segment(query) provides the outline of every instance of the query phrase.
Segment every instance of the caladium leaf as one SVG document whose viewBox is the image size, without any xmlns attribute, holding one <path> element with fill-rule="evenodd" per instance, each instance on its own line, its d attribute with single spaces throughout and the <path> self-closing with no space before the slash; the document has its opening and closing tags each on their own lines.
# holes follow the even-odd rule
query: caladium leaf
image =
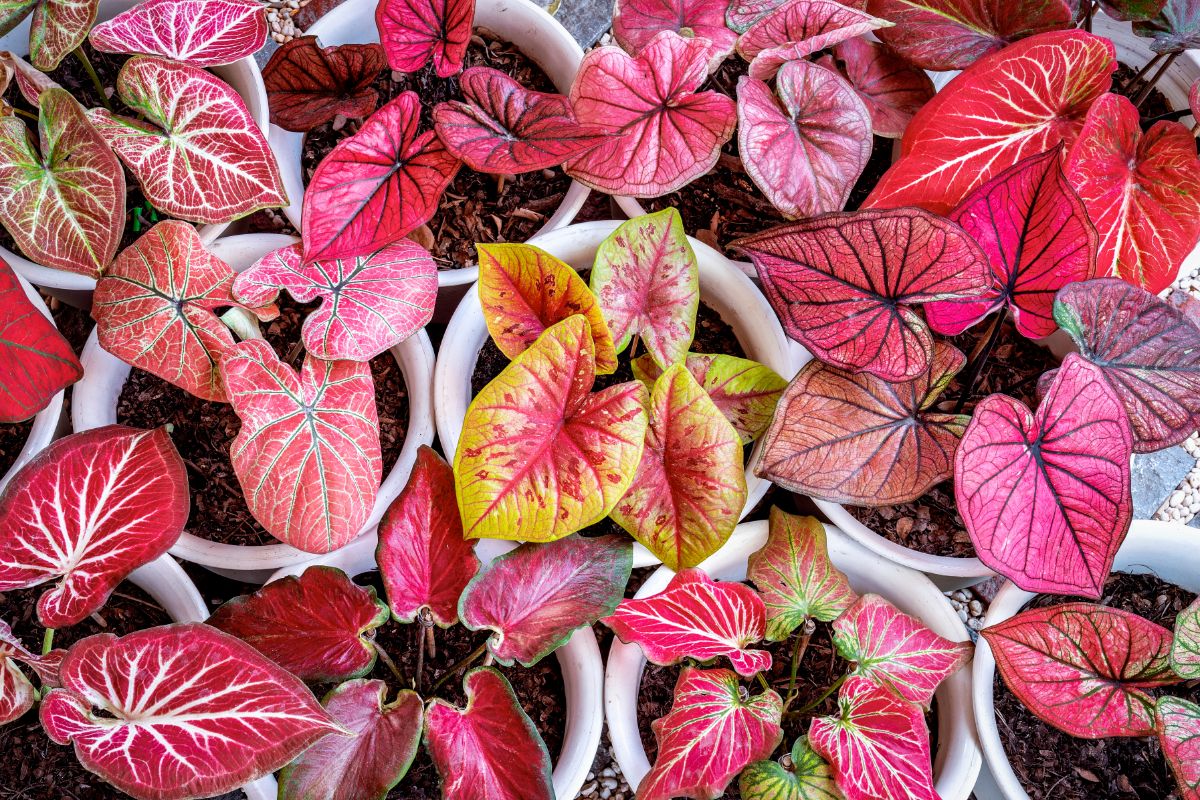
<svg viewBox="0 0 1200 800">
<path fill-rule="evenodd" d="M 693 37 L 708 40 L 708 62 L 710 71 L 714 71 L 732 51 L 737 40 L 737 33 L 726 25 L 726 12 L 729 6 L 729 0 L 618 0 L 612 16 L 613 34 L 618 44 L 633 56 L 639 54 L 660 31 L 668 30 L 685 37 Z"/>
<path fill-rule="evenodd" d="M 632 381 L 589 394 L 595 379 L 594 350 L 587 320 L 579 314 L 551 326 L 476 396 L 468 408 L 454 462 L 457 496 L 466 536 L 546 542 L 556 540 L 605 518 L 629 487 L 642 454 L 647 426 L 645 386 Z"/>
<path fill-rule="evenodd" d="M 981 561 L 1027 591 L 1065 593 L 1098 598 L 1131 520 L 1130 459 L 1133 435 L 1119 399 L 1098 368 L 1073 353 L 1067 357 L 1034 415 L 1019 401 L 1003 395 L 991 395 L 979 403 L 955 456 L 955 490 L 958 509 Z"/>
<path fill-rule="evenodd" d="M 522 709 L 508 681 L 496 669 L 476 667 L 463 678 L 468 707 L 460 709 L 438 698 L 429 702 L 425 715 L 425 744 L 440 774 L 444 800 L 472 800 L 483 796 L 493 800 L 554 800 L 550 758 L 545 745 L 533 724 Z"/>
<path fill-rule="evenodd" d="M 42 91 L 38 99 L 40 152 L 35 148 L 23 119 L 15 115 L 0 116 L 0 220 L 26 255 L 42 265 L 95 277 L 113 260 L 124 229 L 125 178 L 119 162 L 90 124 L 82 107 L 63 89 L 54 87 Z"/>
<path fill-rule="evenodd" d="M 768 541 L 748 558 L 747 578 L 754 584 L 765 604 L 767 619 L 766 638 L 771 641 L 783 641 L 809 618 L 830 623 L 854 604 L 857 597 L 845 574 L 835 567 L 829 557 L 824 525 L 814 517 L 791 515 L 774 506 L 770 512 Z"/>
<path fill-rule="evenodd" d="M 53 689 L 41 703 L 40 718 L 47 735 L 57 744 L 73 744 L 76 756 L 84 767 L 138 800 L 170 800 L 217 795 L 227 792 L 283 766 L 324 735 L 342 732 L 302 682 L 239 640 L 203 624 L 177 624 L 138 631 L 119 638 L 111 634 L 92 635 L 73 646 L 61 664 L 62 689 Z"/>
<path fill-rule="evenodd" d="M 586 537 L 576 536 L 545 544 L 525 544 L 485 565 L 466 587 L 459 604 L 459 615 L 467 629 L 495 631 L 488 641 L 488 649 L 500 664 L 510 665 L 515 661 L 530 667 L 567 642 L 575 630 L 612 614 L 621 600 L 632 569 L 632 543 L 620 536 Z"/>
<path fill-rule="evenodd" d="M 739 520 L 747 499 L 742 442 L 737 432 L 684 366 L 677 363 L 656 380 L 648 403 L 649 421 L 642 457 L 631 485 L 612 510 L 611 518 L 659 558 L 669 568 L 676 570 L 697 565 L 725 543 Z"/>
<path fill-rule="evenodd" d="M 1172 632 L 1133 613 L 1087 603 L 1071 603 L 1030 610 L 981 631 L 991 648 L 1001 677 L 1026 708 L 1048 724 L 1076 737 L 1145 736 L 1154 733 L 1154 700 L 1145 690 L 1178 682 L 1169 665 Z"/>
<path fill-rule="evenodd" d="M 737 50 L 744 59 L 751 62 L 749 76 L 758 80 L 769 80 L 784 63 L 801 60 L 815 52 L 832 47 L 843 41 L 889 26 L 890 22 L 875 17 L 858 8 L 828 0 L 789 0 L 766 14 L 747 29 L 737 41 Z"/>
<path fill-rule="evenodd" d="M 890 138 L 901 138 L 914 114 L 936 94 L 932 81 L 926 72 L 914 66 L 885 45 L 862 38 L 853 38 L 838 44 L 834 49 L 833 58 L 824 58 L 817 62 L 823 66 L 836 69 L 849 81 L 870 112 L 873 135 Z"/>
<path fill-rule="evenodd" d="M 1099 0 L 1100 7 L 1107 16 L 1119 21 L 1139 21 L 1153 18 L 1161 12 L 1165 4 L 1165 0 Z"/>
<path fill-rule="evenodd" d="M 1162 696 L 1157 700 L 1155 723 L 1163 753 L 1175 777 L 1181 800 L 1196 800 L 1200 795 L 1200 705 L 1186 700 L 1170 696 Z"/>
<path fill-rule="evenodd" d="M 950 212 L 969 192 L 1024 158 L 1047 150 L 1062 142 L 1068 149 L 1077 139 L 1090 105 L 1111 88 L 1111 76 L 1116 66 L 1113 44 L 1107 39 L 1079 31 L 1054 31 L 1027 38 L 981 59 L 945 87 L 914 116 L 904 136 L 901 158 L 888 170 L 867 199 L 866 207 L 918 206 L 940 214 Z"/>
<path fill-rule="evenodd" d="M 566 96 L 529 90 L 500 71 L 485 67 L 474 67 L 465 71 L 459 79 L 459 86 L 468 103 L 453 101 L 440 103 L 433 112 L 437 134 L 449 152 L 476 171 L 497 174 L 517 174 L 557 166 L 600 143 L 606 134 L 602 128 L 577 123 Z"/>
<path fill-rule="evenodd" d="M 569 96 L 578 122 L 600 127 L 609 134 L 602 144 L 566 163 L 566 172 L 587 186 L 604 192 L 635 197 L 652 197 L 672 192 L 709 171 L 717 162 L 722 145 L 732 136 L 737 120 L 733 99 L 714 91 L 697 91 L 707 76 L 708 40 L 685 39 L 670 31 L 662 31 L 633 58 L 616 46 L 597 47 L 585 54 Z"/>
<path fill-rule="evenodd" d="M 91 29 L 89 39 L 93 47 L 101 52 L 155 55 L 199 67 L 209 67 L 229 64 L 254 54 L 265 45 L 268 29 L 265 8 L 256 0 L 146 0 Z"/>
<path fill-rule="evenodd" d="M 713 581 L 702 569 L 688 568 L 677 572 L 662 592 L 643 599 L 622 600 L 613 615 L 602 620 L 624 642 L 638 644 L 650 662 L 664 666 L 674 665 L 687 658 L 705 661 L 723 656 L 728 658 L 738 674 L 749 677 L 771 668 L 770 652 L 748 648 L 753 644 L 762 640 L 766 630 L 766 607 L 758 594 L 745 584 L 729 581 Z"/>
<path fill-rule="evenodd" d="M 373 114 L 355 134 L 342 140 L 319 164 L 304 195 L 303 224 L 304 260 L 344 258 L 367 254 L 401 239 L 433 217 L 442 194 L 461 165 L 443 146 L 433 130 L 417 135 L 421 104 L 415 92 L 404 92 Z"/>
<path fill-rule="evenodd" d="M 40 597 L 37 612 L 43 627 L 57 628 L 75 624 L 102 607 L 115 587 L 133 570 L 165 553 L 181 535 L 189 510 L 188 480 L 183 462 L 164 428 L 148 431 L 113 425 L 67 436 L 51 444 L 21 469 L 0 495 L 0 519 L 4 520 L 6 535 L 0 538 L 0 591 L 36 586 L 59 578 L 59 582 Z"/>
<path fill-rule="evenodd" d="M 1176 675 L 1186 680 L 1200 679 L 1200 599 L 1196 599 L 1176 617 L 1170 660 L 1171 666 Z"/>
<path fill-rule="evenodd" d="M 59 84 L 44 73 L 38 70 L 26 61 L 9 51 L 0 51 L 0 79 L 6 90 L 9 82 L 15 81 L 17 88 L 26 101 L 31 105 L 37 106 L 41 92 L 51 88 L 63 88 Z"/>
<path fill-rule="evenodd" d="M 33 685 L 23 672 L 20 665 L 25 664 L 37 671 L 43 682 L 51 686 L 58 685 L 58 670 L 64 651 L 54 651 L 44 656 L 39 656 L 31 652 L 14 636 L 8 623 L 0 619 L 0 726 L 20 718 L 33 707 L 37 696 Z"/>
<path fill-rule="evenodd" d="M 375 664 L 374 631 L 389 618 L 388 606 L 377 598 L 373 588 L 357 586 L 342 570 L 324 566 L 311 566 L 299 576 L 288 576 L 267 584 L 252 594 L 237 597 L 220 606 L 208 620 L 208 624 L 243 640 L 289 672 L 306 681 L 337 681 L 366 675 Z"/>
<path fill-rule="evenodd" d="M 100 0 L 5 0 L 0 6 L 0 34 L 8 33 L 32 13 L 29 37 L 30 59 L 39 70 L 46 72 L 56 69 L 63 58 L 82 44 L 97 17 Z"/>
<path fill-rule="evenodd" d="M 844 800 L 842 793 L 838 790 L 830 766 L 813 751 L 805 735 L 796 740 L 790 753 L 791 765 L 787 768 L 775 761 L 765 760 L 752 763 L 742 771 L 739 783 L 742 800 Z"/>
<path fill-rule="evenodd" d="M 738 82 L 739 151 L 747 174 L 781 214 L 789 218 L 807 217 L 843 208 L 872 151 L 870 112 L 848 82 L 832 71 L 805 61 L 787 62 L 779 72 L 776 82 L 778 101 L 765 82 L 743 76 Z"/>
<path fill-rule="evenodd" d="M 431 59 L 438 77 L 445 78 L 456 74 L 461 70 L 471 35 L 475 8 L 474 0 L 381 0 L 377 6 L 375 19 L 381 42 L 386 52 L 389 65 L 393 70 L 409 73 L 422 69 Z"/>
<path fill-rule="evenodd" d="M 325 553 L 345 545 L 359 533 L 373 506 L 383 472 L 373 380 L 368 364 L 348 361 L 325 362 L 307 355 L 300 374 L 281 361 L 266 341 L 249 339 L 230 349 L 221 364 L 222 376 L 242 426 L 231 446 L 230 457 L 252 514 L 266 530 L 284 542 L 310 553 Z"/>
<path fill-rule="evenodd" d="M 734 0 L 729 4 L 726 14 L 726 23 L 729 28 L 740 34 L 745 32 L 756 22 L 786 3 L 788 0 Z"/>
<path fill-rule="evenodd" d="M 720 796 L 731 781 L 747 764 L 770 756 L 782 738 L 782 698 L 771 689 L 754 696 L 744 695 L 736 674 L 725 669 L 705 670 L 687 666 L 681 672 L 675 688 L 672 707 L 666 716 L 651 723 L 658 745 L 658 758 L 638 787 L 638 800 L 663 800 L 684 796 L 708 798 Z"/>
<path fill-rule="evenodd" d="M 1151 38 L 1150 49 L 1157 53 L 1174 53 L 1189 49 L 1200 47 L 1200 4 L 1192 0 L 1167 0 L 1158 14 L 1148 20 L 1136 22 L 1133 27 L 1136 35 Z"/>
<path fill-rule="evenodd" d="M 766 293 L 780 317 L 789 336 L 801 342 L 823 362 L 856 372 L 865 371 L 892 383 L 917 378 L 927 371 L 933 352 L 932 336 L 912 304 L 977 296 L 992 282 L 984 252 L 958 225 L 918 209 L 893 210 L 830 214 L 777 228 L 739 240 L 732 245 L 752 258 Z"/>
<path fill-rule="evenodd" d="M 698 262 L 685 233 L 681 216 L 673 207 L 638 217 L 621 224 L 599 245 L 590 277 L 590 285 L 611 331 L 617 352 L 623 352 L 634 335 L 640 336 L 650 356 L 662 369 L 684 360 L 693 339 L 700 298 Z"/>
<path fill-rule="evenodd" d="M 436 624 L 446 628 L 458 621 L 458 603 L 464 589 L 480 568 L 473 545 L 464 538 L 455 493 L 453 471 L 433 449 L 421 445 L 406 487 L 387 509 L 379 525 L 379 542 L 376 557 L 392 613 L 398 621 L 412 623 L 425 609 Z"/>
<path fill-rule="evenodd" d="M 374 43 L 322 47 L 315 36 L 301 36 L 283 44 L 273 54 L 261 72 L 269 100 L 272 123 L 290 131 L 305 132 L 331 121 L 338 115 L 352 119 L 364 118 L 375 111 L 380 97 L 372 84 L 387 64 L 382 48 Z"/>
<path fill-rule="evenodd" d="M 596 373 L 610 374 L 617 369 L 617 354 L 610 329 L 601 306 L 588 286 L 571 266 L 535 246 L 524 244 L 478 244 L 479 281 L 478 292 L 486 324 L 493 340 L 504 355 L 512 359 L 528 349 L 547 328 L 574 315 L 582 315 L 587 319 L 593 343 Z"/>
<path fill-rule="evenodd" d="M 401 690 L 393 701 L 385 704 L 387 686 L 383 681 L 359 679 L 345 682 L 335 687 L 321 702 L 335 722 L 351 733 L 352 737 L 333 735 L 325 736 L 284 769 L 280 776 L 279 797 L 283 800 L 354 800 L 358 798 L 381 798 L 404 777 L 416 755 L 422 733 L 424 707 L 421 698 L 414 691 Z"/>
<path fill-rule="evenodd" d="M 288 204 L 276 162 L 261 131 L 238 94 L 230 86 L 206 70 L 153 56 L 134 56 L 121 67 L 116 88 L 123 102 L 154 124 L 117 116 L 103 108 L 88 111 L 91 123 L 138 179 L 147 199 L 163 214 L 193 222 L 222 224 L 260 210 Z"/>
</svg>

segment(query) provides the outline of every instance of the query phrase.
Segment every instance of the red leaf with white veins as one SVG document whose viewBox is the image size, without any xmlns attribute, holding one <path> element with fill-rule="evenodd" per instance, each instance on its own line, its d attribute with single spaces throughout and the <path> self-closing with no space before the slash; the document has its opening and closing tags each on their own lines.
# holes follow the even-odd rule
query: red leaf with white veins
<svg viewBox="0 0 1200 800">
<path fill-rule="evenodd" d="M 179 624 L 145 629 L 119 638 L 111 634 L 92 635 L 73 646 L 61 665 L 62 686 L 44 698 L 39 715 L 48 736 L 59 744 L 73 743 L 76 756 L 84 767 L 138 800 L 179 800 L 223 794 L 284 766 L 323 735 L 342 731 L 300 681 L 239 640 L 202 624 Z"/>
<path fill-rule="evenodd" d="M 1180 800 L 1197 800 L 1200 796 L 1200 705 L 1176 697 L 1164 696 L 1158 699 L 1156 707 L 1156 727 L 1163 753 L 1176 779 Z"/>
<path fill-rule="evenodd" d="M 66 55 L 80 46 L 97 17 L 100 0 L 5 0 L 0 6 L 0 33 L 6 34 L 32 13 L 29 35 L 30 59 L 38 69 L 47 72 L 54 70 Z"/>
<path fill-rule="evenodd" d="M 21 669 L 21 664 L 27 665 L 36 671 L 45 685 L 54 686 L 58 684 L 58 670 L 64 652 L 58 649 L 44 656 L 39 656 L 26 649 L 12 633 L 10 626 L 0 619 L 0 726 L 14 721 L 31 709 L 36 701 L 36 692 L 32 684 Z"/>
<path fill-rule="evenodd" d="M 4 520 L 5 536 L 0 538 L 0 591 L 30 587 L 61 579 L 38 600 L 38 619 L 44 627 L 59 628 L 74 624 L 103 607 L 111 592 L 130 572 L 164 554 L 180 537 L 189 512 L 188 480 L 183 463 L 164 428 L 149 431 L 113 425 L 71 435 L 54 442 L 21 469 L 0 495 L 0 519 Z"/>
<path fill-rule="evenodd" d="M 744 59 L 751 62 L 748 74 L 755 79 L 767 81 L 787 62 L 801 60 L 816 52 L 892 24 L 884 19 L 879 19 L 861 10 L 829 0 L 790 0 L 757 21 L 737 40 L 737 51 Z"/>
<path fill-rule="evenodd" d="M 230 457 L 252 514 L 266 530 L 284 542 L 310 553 L 325 553 L 345 545 L 355 537 L 365 523 L 375 501 L 382 474 L 382 459 L 373 379 L 368 364 L 348 361 L 323 361 L 307 355 L 300 375 L 280 360 L 267 341 L 250 339 L 233 347 L 221 364 L 222 373 L 235 411 L 243 424 L 231 447 Z"/>
<path fill-rule="evenodd" d="M 383 49 L 376 43 L 322 47 L 315 36 L 300 36 L 286 43 L 273 53 L 262 72 L 270 107 L 272 123 L 294 132 L 307 132 L 336 118 L 339 114 L 349 119 L 363 118 L 374 112 L 379 101 L 379 93 L 372 85 L 386 65 Z"/>
<path fill-rule="evenodd" d="M 630 54 L 636 56 L 661 31 L 668 30 L 683 36 L 709 40 L 708 57 L 709 71 L 714 72 L 732 51 L 737 40 L 737 34 L 726 25 L 725 17 L 730 0 L 620 0 L 613 11 L 612 27 L 617 43 Z"/>
<path fill-rule="evenodd" d="M 908 62 L 885 45 L 862 38 L 853 38 L 838 44 L 834 49 L 833 59 L 824 58 L 817 62 L 823 66 L 838 66 L 865 104 L 871 116 L 873 133 L 877 136 L 892 138 L 902 137 L 911 119 L 935 94 L 934 86 L 928 74 Z"/>
<path fill-rule="evenodd" d="M 104 52 L 155 55 L 199 67 L 208 67 L 229 64 L 254 54 L 263 47 L 269 30 L 264 8 L 258 0 L 146 0 L 91 29 L 89 40 L 95 49 Z"/>
<path fill-rule="evenodd" d="M 771 654 L 766 651 L 746 648 L 762 640 L 766 630 L 766 610 L 763 601 L 754 590 L 742 583 L 720 581 L 714 582 L 702 569 L 690 568 L 678 572 L 663 591 L 647 598 L 622 600 L 613 615 L 602 620 L 624 642 L 638 644 L 650 661 L 661 666 L 673 665 L 689 657 L 703 662 L 722 656 L 728 657 L 738 674 L 748 677 L 771 668 Z"/>
<path fill-rule="evenodd" d="M 447 78 L 461 71 L 471 35 L 475 6 L 474 0 L 379 0 L 375 17 L 381 43 L 386 51 L 389 65 L 393 70 L 409 73 L 422 69 L 431 58 L 438 77 Z"/>
</svg>

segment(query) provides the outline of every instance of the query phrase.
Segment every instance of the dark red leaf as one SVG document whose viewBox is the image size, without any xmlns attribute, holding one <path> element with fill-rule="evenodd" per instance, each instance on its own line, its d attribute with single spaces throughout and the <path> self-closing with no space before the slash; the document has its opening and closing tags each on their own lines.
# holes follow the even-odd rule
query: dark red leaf
<svg viewBox="0 0 1200 800">
<path fill-rule="evenodd" d="M 1154 17 L 1161 12 L 1165 4 L 1165 0 L 1099 0 L 1100 9 L 1108 16 L 1119 21 L 1146 20 Z"/>
<path fill-rule="evenodd" d="M 332 120 L 338 115 L 355 119 L 368 116 L 375 110 L 379 99 L 377 91 L 373 87 L 374 80 L 386 65 L 383 49 L 375 43 L 321 47 L 315 36 L 302 36 L 285 43 L 272 54 L 262 73 L 268 95 L 272 123 L 291 131 L 305 132 Z"/>
<path fill-rule="evenodd" d="M 380 0 L 377 6 L 375 20 L 388 62 L 393 70 L 409 73 L 419 70 L 432 58 L 438 77 L 445 78 L 458 73 L 461 69 L 471 34 L 475 7 L 474 0 Z"/>
<path fill-rule="evenodd" d="M 1135 35 L 1154 39 L 1149 47 L 1156 53 L 1173 53 L 1200 47 L 1200 3 L 1195 0 L 1167 0 L 1160 12 L 1151 19 L 1133 24 Z"/>
<path fill-rule="evenodd" d="M 871 116 L 873 133 L 878 137 L 901 138 L 914 114 L 935 95 L 935 90 L 929 75 L 911 64 L 885 45 L 857 37 L 838 44 L 834 49 L 833 58 L 819 61 L 823 66 L 830 65 L 836 60 L 842 74 L 848 79 L 864 102 Z"/>
</svg>

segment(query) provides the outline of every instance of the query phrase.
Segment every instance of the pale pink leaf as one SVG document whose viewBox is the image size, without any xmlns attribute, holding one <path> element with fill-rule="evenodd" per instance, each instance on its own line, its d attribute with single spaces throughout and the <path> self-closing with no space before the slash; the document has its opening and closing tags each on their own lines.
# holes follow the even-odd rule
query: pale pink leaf
<svg viewBox="0 0 1200 800">
<path fill-rule="evenodd" d="M 818 51 L 830 48 L 844 41 L 890 25 L 887 20 L 874 17 L 864 11 L 830 0 L 790 0 L 766 14 L 743 33 L 737 43 L 737 51 L 745 60 L 750 61 L 749 76 L 758 80 L 769 80 L 784 63 L 801 60 Z"/>
<path fill-rule="evenodd" d="M 727 26 L 725 16 L 730 0 L 618 0 L 612 16 L 612 30 L 618 44 L 633 56 L 639 54 L 660 31 L 668 30 L 683 36 L 708 40 L 708 69 L 714 72 L 732 51 L 737 40 L 737 34 Z"/>
<path fill-rule="evenodd" d="M 726 13 L 726 25 L 739 34 L 745 32 L 756 22 L 786 3 L 788 0 L 732 0 Z M 847 3 L 847 5 L 857 5 L 854 3 Z"/>
<path fill-rule="evenodd" d="M 263 47 L 269 30 L 265 10 L 259 0 L 146 0 L 93 28 L 89 36 L 92 46 L 101 52 L 155 55 L 199 67 L 208 67 L 229 64 L 254 54 Z"/>
</svg>

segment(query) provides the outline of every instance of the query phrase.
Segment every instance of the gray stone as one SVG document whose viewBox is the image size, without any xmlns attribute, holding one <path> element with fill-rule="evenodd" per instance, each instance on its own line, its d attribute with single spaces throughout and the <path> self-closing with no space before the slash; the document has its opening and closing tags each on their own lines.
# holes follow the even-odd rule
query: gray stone
<svg viewBox="0 0 1200 800">
<path fill-rule="evenodd" d="M 1132 489 L 1134 505 L 1134 518 L 1149 520 L 1196 464 L 1196 460 L 1178 445 L 1157 452 L 1135 455 L 1132 464 Z"/>
<path fill-rule="evenodd" d="M 614 0 L 532 0 L 537 4 L 548 9 L 565 28 L 569 31 L 585 50 L 594 45 L 610 27 Z"/>
</svg>

